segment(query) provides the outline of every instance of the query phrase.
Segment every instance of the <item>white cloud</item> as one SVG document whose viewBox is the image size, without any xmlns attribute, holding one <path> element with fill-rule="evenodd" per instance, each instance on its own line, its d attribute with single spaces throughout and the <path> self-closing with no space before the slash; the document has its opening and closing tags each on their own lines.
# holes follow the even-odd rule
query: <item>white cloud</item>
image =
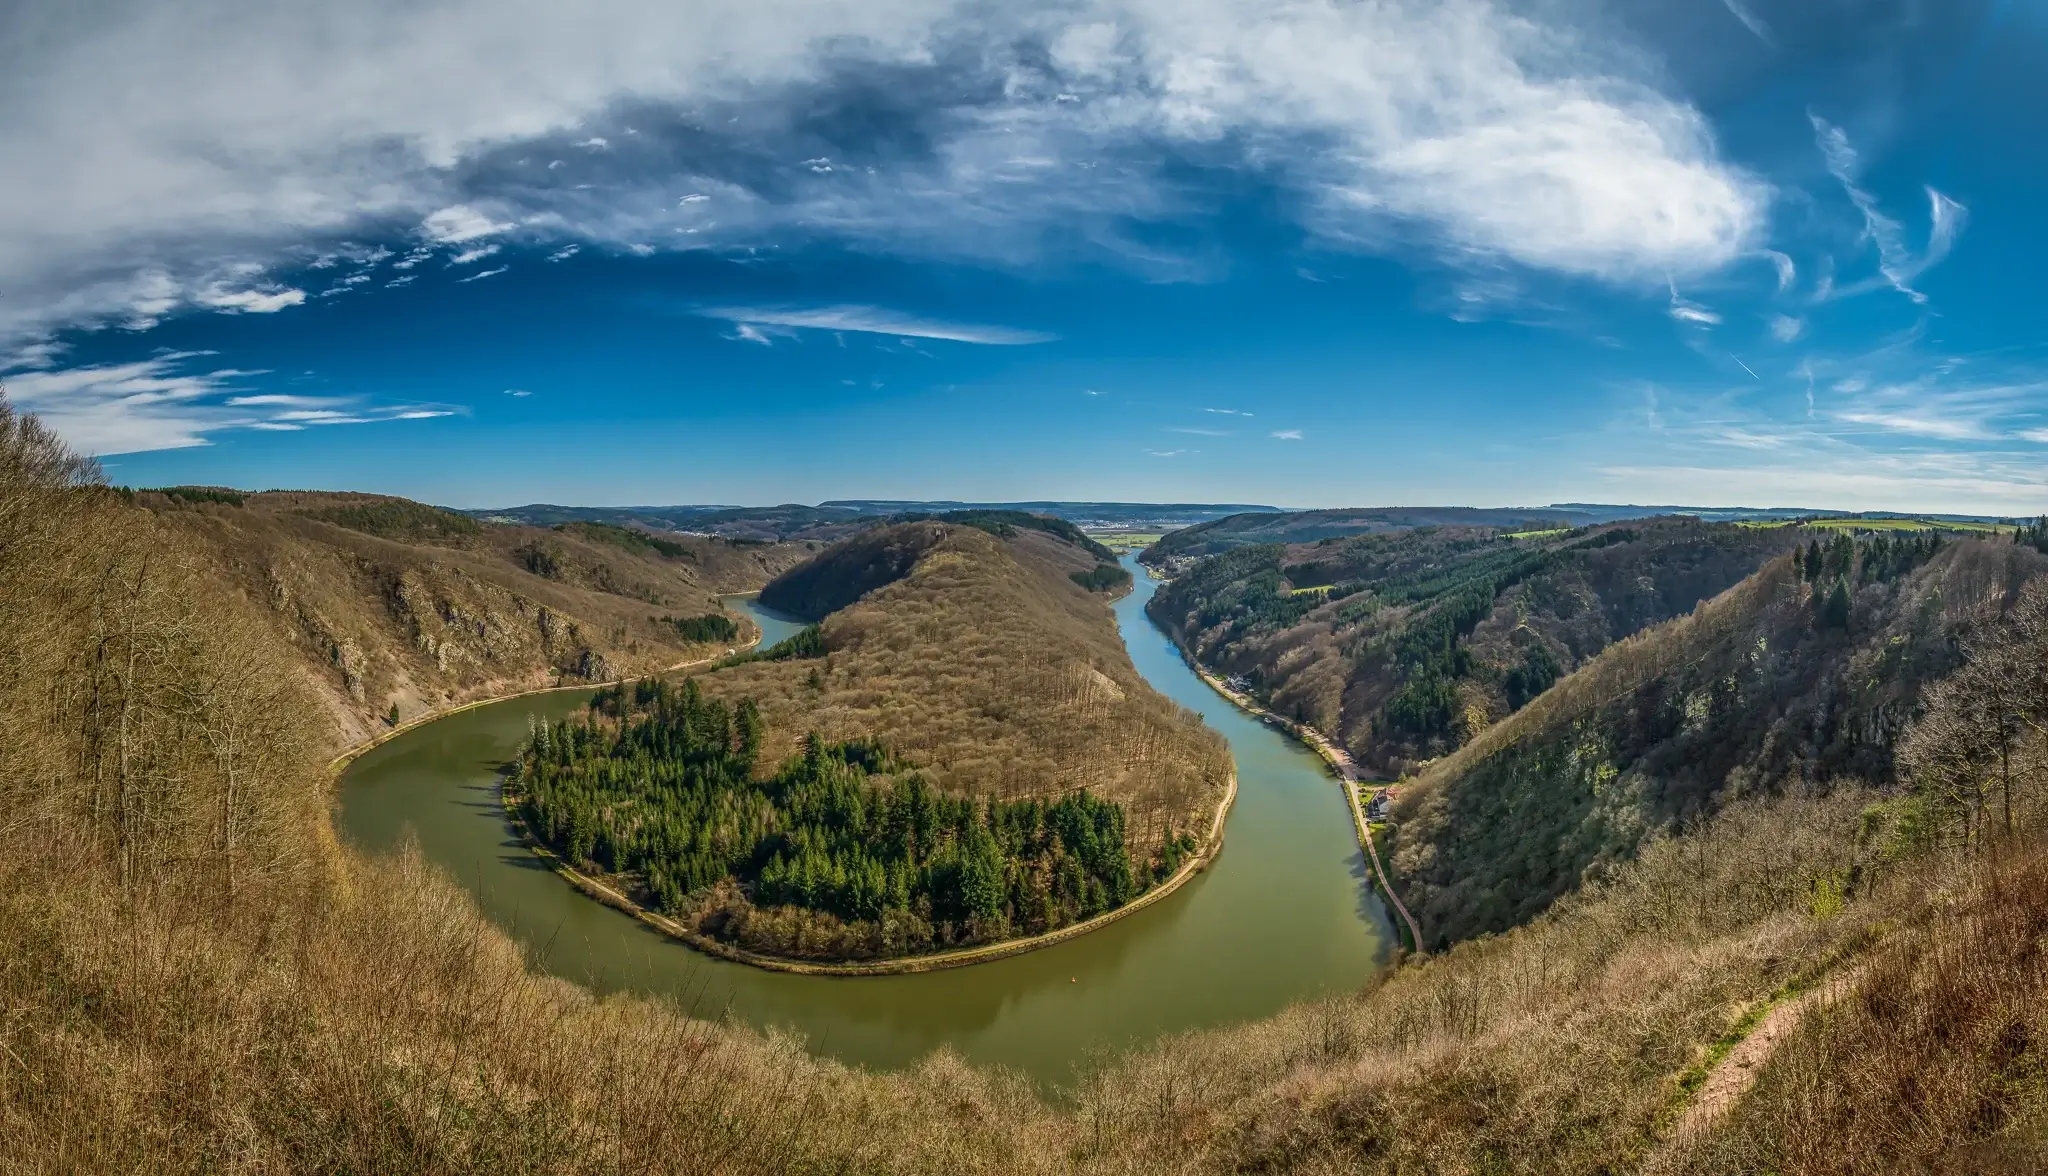
<svg viewBox="0 0 2048 1176">
<path fill-rule="evenodd" d="M 10 371 L 18 369 L 39 369 L 51 367 L 67 349 L 65 345 L 52 340 L 43 339 L 23 344 L 10 355 L 0 360 L 0 371 Z"/>
<path fill-rule="evenodd" d="M 573 257 L 580 251 L 580 247 L 576 245 L 570 245 L 552 252 L 545 259 L 550 262 L 558 262 Z"/>
<path fill-rule="evenodd" d="M 1781 314 L 1773 314 L 1769 321 L 1769 329 L 1773 338 L 1782 343 L 1789 343 L 1797 340 L 1805 333 L 1807 323 L 1802 318 Z"/>
<path fill-rule="evenodd" d="M 223 402 L 230 407 L 251 407 L 260 406 L 301 408 L 330 402 L 327 398 L 285 394 L 259 394 L 255 395 L 231 396 Z"/>
<path fill-rule="evenodd" d="M 1704 326 L 1718 325 L 1723 319 L 1720 315 L 1698 304 L 1684 299 L 1677 290 L 1675 283 L 1670 283 L 1669 288 L 1670 293 L 1669 316 L 1678 322 Z"/>
<path fill-rule="evenodd" d="M 1794 284 L 1797 274 L 1797 268 L 1793 259 L 1785 253 L 1774 250 L 1764 250 L 1764 255 L 1773 265 L 1776 275 L 1777 291 L 1783 293 Z"/>
<path fill-rule="evenodd" d="M 458 280 L 456 284 L 465 284 L 502 274 L 511 267 L 505 266 L 485 270 Z"/>
<path fill-rule="evenodd" d="M 996 326 L 955 323 L 919 317 L 872 306 L 844 305 L 810 308 L 732 307 L 700 309 L 696 314 L 740 324 L 740 337 L 753 342 L 769 342 L 758 328 L 775 327 L 866 333 L 899 337 L 922 338 L 990 345 L 1022 345 L 1052 341 L 1056 336 L 1040 332 Z"/>
<path fill-rule="evenodd" d="M 1858 283 L 1845 287 L 1832 287 L 1826 292 L 1829 297 L 1844 297 L 1887 285 L 1917 303 L 1925 303 L 1926 295 L 1913 287 L 1912 282 L 1948 256 L 1968 216 L 1965 206 L 1931 187 L 1924 188 L 1930 207 L 1928 247 L 1916 257 L 1905 241 L 1902 223 L 1883 212 L 1874 196 L 1857 182 L 1860 160 L 1845 131 L 1817 115 L 1808 115 L 1827 167 L 1861 215 L 1864 225 L 1863 238 L 1878 250 L 1881 281 Z"/>
<path fill-rule="evenodd" d="M 81 452 L 102 455 L 207 445 L 212 434 L 233 430 L 294 431 L 310 426 L 369 423 L 381 420 L 408 419 L 422 411 L 442 415 L 454 410 L 416 406 L 379 407 L 356 398 L 238 391 L 237 382 L 266 372 L 231 369 L 196 370 L 191 362 L 211 353 L 164 352 L 144 360 L 60 369 L 45 368 L 8 376 L 6 393 L 17 407 L 36 414 Z"/>
<path fill-rule="evenodd" d="M 1285 430 L 1277 430 L 1271 433 L 1271 438 L 1287 441 L 1298 441 L 1303 439 L 1303 431 L 1299 429 L 1287 429 Z"/>
<path fill-rule="evenodd" d="M 449 265 L 466 265 L 494 255 L 500 251 L 500 246 L 493 244 L 459 251 L 449 258 Z"/>
<path fill-rule="evenodd" d="M 1204 408 L 1203 411 L 1214 414 L 1236 416 L 1249 418 L 1255 414 L 1244 411 L 1226 408 Z"/>
<path fill-rule="evenodd" d="M 342 9 L 215 0 L 25 0 L 0 14 L 0 72 L 11 96 L 0 129 L 0 168 L 37 182 L 0 186 L 0 270 L 13 278 L 0 331 L 24 335 L 78 323 L 152 320 L 187 306 L 215 270 L 408 224 L 440 246 L 504 235 L 625 245 L 674 240 L 675 191 L 715 195 L 720 217 L 687 241 L 755 244 L 770 236 L 830 236 L 903 251 L 1021 258 L 1049 239 L 1092 241 L 1135 264 L 1169 271 L 1188 261 L 1138 244 L 1121 223 L 1186 210 L 1200 196 L 1142 161 L 1168 151 L 1251 165 L 1291 193 L 1304 221 L 1327 239 L 1375 250 L 1416 250 L 1631 283 L 1718 267 L 1750 250 L 1764 223 L 1766 187 L 1721 159 L 1708 123 L 1603 25 L 1573 30 L 1506 0 L 1392 0 L 1347 5 L 1297 0 L 1075 0 L 1059 6 L 991 6 L 964 0 L 607 0 L 601 15 L 536 0 L 365 0 Z M 930 149 L 915 160 L 858 158 L 872 143 L 830 139 L 808 114 L 892 74 L 921 96 Z M 701 154 L 600 152 L 595 131 L 629 108 L 645 143 L 707 111 L 748 114 Z M 515 169 L 481 166 L 499 154 L 558 143 L 583 133 L 593 187 L 532 184 Z M 758 186 L 754 155 L 816 160 L 795 185 Z"/>
<path fill-rule="evenodd" d="M 2048 428 L 2036 428 L 2023 430 L 2016 434 L 2019 438 L 2033 443 L 2048 444 Z"/>
<path fill-rule="evenodd" d="M 1721 315 L 1694 304 L 1675 302 L 1669 308 L 1670 316 L 1676 321 L 1700 325 L 1716 325 L 1722 321 Z"/>
<path fill-rule="evenodd" d="M 1769 27 L 1744 4 L 1739 0 L 1723 0 L 1724 5 L 1739 22 L 1768 47 L 1776 48 L 1776 44 Z"/>
<path fill-rule="evenodd" d="M 503 394 L 516 398 L 525 398 L 533 395 L 529 390 L 521 389 L 505 389 Z"/>
<path fill-rule="evenodd" d="M 1837 414 L 1835 418 L 1846 423 L 1869 426 L 1888 431 L 1951 441 L 1980 440 L 1989 436 L 1975 420 L 1914 414 L 1909 412 L 1845 411 Z"/>
<path fill-rule="evenodd" d="M 501 233 L 513 227 L 509 224 L 496 222 L 481 211 L 468 205 L 456 205 L 438 210 L 424 219 L 420 226 L 420 233 L 429 240 L 441 244 L 458 244 Z"/>
<path fill-rule="evenodd" d="M 605 150 L 609 148 L 609 141 L 602 137 L 594 136 L 574 144 L 577 147 L 595 151 Z"/>
<path fill-rule="evenodd" d="M 1165 431 L 1181 434 L 1210 437 L 1220 437 L 1231 436 L 1229 432 L 1222 430 L 1182 427 L 1168 427 Z"/>
</svg>

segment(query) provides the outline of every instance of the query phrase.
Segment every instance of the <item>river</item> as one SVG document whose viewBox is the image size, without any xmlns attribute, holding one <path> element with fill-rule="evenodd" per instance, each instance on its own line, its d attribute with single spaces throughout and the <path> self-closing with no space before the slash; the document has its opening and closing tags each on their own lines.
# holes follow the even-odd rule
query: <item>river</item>
<svg viewBox="0 0 2048 1176">
<path fill-rule="evenodd" d="M 374 748 L 350 765 L 339 786 L 339 827 L 348 841 L 374 852 L 394 849 L 410 833 L 426 855 L 466 884 L 489 916 L 525 946 L 537 967 L 603 991 L 629 990 L 670 996 L 695 1013 L 799 1032 L 814 1051 L 869 1066 L 896 1067 L 946 1045 L 972 1061 L 1013 1067 L 1053 1086 L 1063 1085 L 1092 1057 L 1166 1034 L 1262 1017 L 1305 997 L 1360 987 L 1383 961 L 1394 934 L 1368 879 L 1339 786 L 1314 754 L 1238 710 L 1201 682 L 1143 611 L 1155 584 L 1128 558 L 1137 586 L 1114 607 L 1132 662 L 1156 689 L 1197 712 L 1229 741 L 1241 783 L 1219 859 L 1182 889 L 1150 908 L 1070 941 L 1000 961 L 926 974 L 846 978 L 768 972 L 702 955 L 575 891 L 532 856 L 507 826 L 496 795 L 496 775 L 527 731 L 528 716 L 562 717 L 585 704 L 589 690 L 530 696 L 451 715 Z M 801 624 L 739 598 L 772 645 Z"/>
</svg>

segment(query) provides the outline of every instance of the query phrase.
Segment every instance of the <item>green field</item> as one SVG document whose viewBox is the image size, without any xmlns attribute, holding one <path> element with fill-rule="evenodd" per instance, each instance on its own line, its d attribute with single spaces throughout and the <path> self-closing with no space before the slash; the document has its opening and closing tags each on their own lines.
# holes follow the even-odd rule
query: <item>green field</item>
<svg viewBox="0 0 2048 1176">
<path fill-rule="evenodd" d="M 1154 544 L 1162 537 L 1161 533 L 1107 531 L 1090 533 L 1089 537 L 1109 548 L 1120 552 L 1141 550 Z"/>
<path fill-rule="evenodd" d="M 1829 518 L 1810 521 L 1804 525 L 1815 529 L 1861 531 L 1909 531 L 1942 530 L 1981 533 L 2001 533 L 2009 531 L 2010 527 L 1992 523 L 1958 522 L 1914 518 L 1882 519 Z"/>
</svg>

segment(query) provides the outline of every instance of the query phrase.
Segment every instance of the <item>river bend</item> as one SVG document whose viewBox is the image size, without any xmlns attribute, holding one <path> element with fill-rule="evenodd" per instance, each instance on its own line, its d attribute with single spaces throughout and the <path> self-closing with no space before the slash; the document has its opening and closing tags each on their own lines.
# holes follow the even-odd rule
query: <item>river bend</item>
<svg viewBox="0 0 2048 1176">
<path fill-rule="evenodd" d="M 672 997 L 696 1013 L 795 1031 L 817 1052 L 869 1066 L 898 1067 L 946 1045 L 974 1062 L 1009 1066 L 1059 1086 L 1092 1057 L 1166 1034 L 1266 1016 L 1302 998 L 1361 986 L 1395 942 L 1383 908 L 1371 890 L 1340 787 L 1315 755 L 1233 707 L 1201 682 L 1143 611 L 1155 587 L 1143 568 L 1126 558 L 1137 584 L 1114 608 L 1135 667 L 1161 692 L 1200 714 L 1229 741 L 1239 776 L 1239 796 L 1226 826 L 1225 850 L 1208 870 L 1159 903 L 1087 935 L 1008 959 L 933 973 L 844 978 L 769 972 L 704 956 L 573 889 L 528 852 L 507 824 L 496 794 L 497 772 L 527 733 L 529 716 L 558 719 L 583 706 L 591 691 L 574 690 L 514 699 L 451 715 L 399 736 L 352 762 L 339 784 L 339 826 L 351 843 L 376 852 L 395 849 L 410 832 L 427 858 L 453 873 L 545 971 L 605 991 L 629 990 Z M 763 628 L 765 645 L 792 634 L 801 624 L 747 600 L 736 600 Z"/>
</svg>

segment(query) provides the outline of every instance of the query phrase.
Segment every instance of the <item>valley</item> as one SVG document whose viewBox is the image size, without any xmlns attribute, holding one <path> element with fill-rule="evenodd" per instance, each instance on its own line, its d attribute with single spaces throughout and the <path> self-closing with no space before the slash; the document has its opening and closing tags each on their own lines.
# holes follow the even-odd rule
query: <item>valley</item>
<svg viewBox="0 0 2048 1176">
<path fill-rule="evenodd" d="M 593 1170 L 590 1137 L 646 1168 L 715 1155 L 701 1170 L 1073 1171 L 1490 1170 L 1515 1157 L 1549 1171 L 1763 1172 L 1852 1139 L 1914 1157 L 2030 1155 L 2025 1070 L 2048 992 L 2024 962 L 2048 922 L 2038 889 L 2048 589 L 2036 532 L 1732 526 L 1676 518 L 1494 531 L 1435 524 L 1184 556 L 1163 583 L 1055 519 L 911 511 L 828 543 L 747 545 L 590 525 L 465 524 L 403 500 L 113 492 L 26 418 L 7 417 L 0 550 L 16 746 L 1 764 L 10 853 L 0 877 L 0 990 L 8 1001 L 0 1127 L 61 1167 L 205 1167 L 202 1153 L 239 1146 L 295 1167 L 478 1169 Z M 1330 762 L 1401 775 L 1363 854 L 1364 813 L 1321 756 L 1310 682 L 1336 664 L 1378 674 L 1342 720 L 1435 674 L 1466 726 L 1388 736 L 1331 723 Z M 895 858 L 881 829 L 944 796 L 949 830 Z M 968 966 L 840 977 L 727 959 L 765 946 L 760 963 L 880 967 L 968 951 Z M 661 798 L 679 789 L 767 823 L 706 822 Z M 1905 1058 L 1945 1095 L 1903 1118 Z M 1389 891 L 1426 952 L 1403 953 L 1376 886 Z M 346 745 L 366 746 L 334 781 L 320 767 Z M 1117 829 L 1115 859 L 1070 832 Z M 563 866 L 622 902 L 598 903 L 556 871 Z M 622 905 L 704 938 L 680 943 Z"/>
</svg>

